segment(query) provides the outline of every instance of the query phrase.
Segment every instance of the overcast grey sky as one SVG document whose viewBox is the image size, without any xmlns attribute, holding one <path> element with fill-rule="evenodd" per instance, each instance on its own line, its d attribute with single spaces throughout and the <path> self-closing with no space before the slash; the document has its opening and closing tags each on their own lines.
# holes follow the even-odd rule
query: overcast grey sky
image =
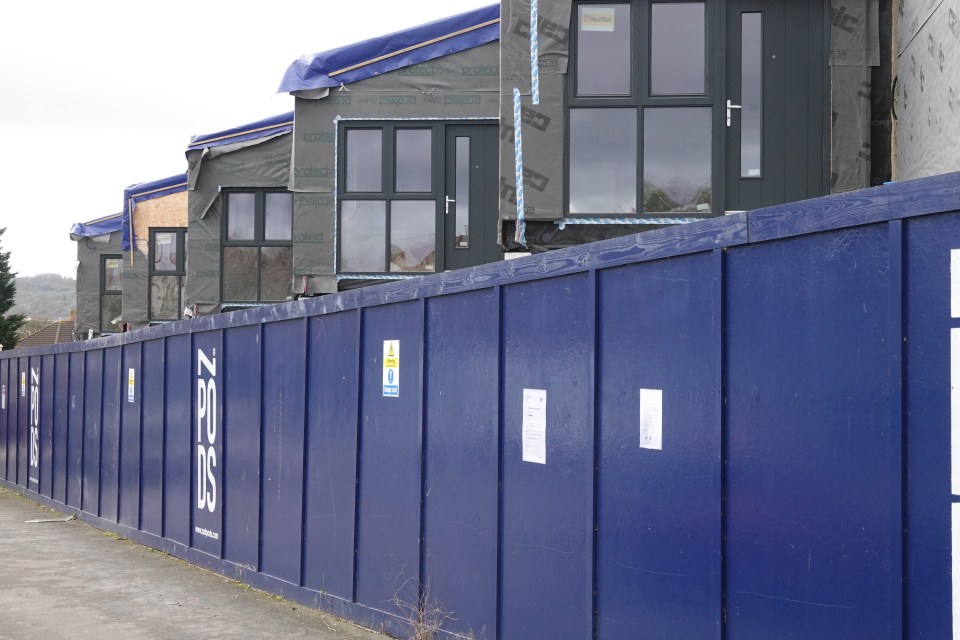
<svg viewBox="0 0 960 640">
<path fill-rule="evenodd" d="M 294 109 L 291 96 L 274 94 L 286 67 L 301 54 L 322 51 L 489 4 L 491 0 L 455 0 L 315 2 L 276 0 L 259 3 L 169 0 L 162 3 L 54 0 L 45 2 L 8 2 L 0 12 L 0 183 L 0 227 L 8 227 L 1 241 L 3 250 L 12 252 L 12 268 L 22 276 L 49 272 L 75 277 L 76 245 L 69 238 L 70 225 L 121 211 L 125 186 L 164 178 L 186 170 L 184 152 L 191 135 L 214 132 Z"/>
</svg>

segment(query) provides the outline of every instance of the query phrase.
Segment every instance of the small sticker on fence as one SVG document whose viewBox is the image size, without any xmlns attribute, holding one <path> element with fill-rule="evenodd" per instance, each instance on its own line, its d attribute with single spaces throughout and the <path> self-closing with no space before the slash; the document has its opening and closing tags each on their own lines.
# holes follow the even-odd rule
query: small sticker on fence
<svg viewBox="0 0 960 640">
<path fill-rule="evenodd" d="M 20 383 L 21 397 L 26 397 L 26 373 L 21 371 L 21 379 Z"/>
<path fill-rule="evenodd" d="M 0 409 L 5 410 L 6 408 L 6 386 L 2 384 L 2 388 L 0 388 Z"/>
<path fill-rule="evenodd" d="M 546 464 L 546 442 L 545 438 L 546 422 L 546 390 L 532 389 L 523 389 L 522 444 L 522 461 L 527 462 Z"/>
<path fill-rule="evenodd" d="M 133 403 L 135 396 L 135 368 L 129 368 L 128 375 L 128 403 Z"/>
<path fill-rule="evenodd" d="M 639 414 L 640 432 L 639 447 L 649 449 L 662 450 L 662 389 L 639 389 Z"/>
<path fill-rule="evenodd" d="M 399 340 L 385 340 L 383 343 L 383 397 L 399 397 L 399 372 L 400 368 L 399 361 L 400 353 Z"/>
</svg>

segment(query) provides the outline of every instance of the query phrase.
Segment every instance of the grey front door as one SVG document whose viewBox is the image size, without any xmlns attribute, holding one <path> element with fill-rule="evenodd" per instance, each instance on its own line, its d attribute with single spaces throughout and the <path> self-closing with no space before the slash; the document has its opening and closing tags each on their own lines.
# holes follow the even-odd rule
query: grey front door
<svg viewBox="0 0 960 640">
<path fill-rule="evenodd" d="M 726 4 L 726 92 L 716 106 L 725 112 L 725 207 L 727 211 L 746 210 L 824 195 L 827 191 L 828 163 L 827 75 L 828 37 L 825 0 L 729 0 Z"/>
<path fill-rule="evenodd" d="M 445 156 L 445 198 L 442 204 L 442 224 L 437 227 L 443 230 L 443 238 L 437 240 L 443 244 L 443 265 L 446 270 L 457 269 L 500 260 L 502 255 L 498 245 L 497 231 L 498 217 L 498 126 L 493 124 L 446 125 Z"/>
</svg>

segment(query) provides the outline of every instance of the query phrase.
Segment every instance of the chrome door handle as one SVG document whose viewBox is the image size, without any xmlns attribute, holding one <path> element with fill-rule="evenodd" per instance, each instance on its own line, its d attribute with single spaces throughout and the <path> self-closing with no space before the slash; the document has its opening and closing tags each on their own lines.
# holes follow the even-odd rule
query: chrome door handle
<svg viewBox="0 0 960 640">
<path fill-rule="evenodd" d="M 445 197 L 445 215 L 449 215 L 450 204 L 456 202 L 456 200 L 451 198 L 449 196 Z"/>
<path fill-rule="evenodd" d="M 742 109 L 742 105 L 736 105 L 732 104 L 731 100 L 727 98 L 726 105 L 726 126 L 729 127 L 731 126 L 731 117 L 733 109 Z"/>
</svg>

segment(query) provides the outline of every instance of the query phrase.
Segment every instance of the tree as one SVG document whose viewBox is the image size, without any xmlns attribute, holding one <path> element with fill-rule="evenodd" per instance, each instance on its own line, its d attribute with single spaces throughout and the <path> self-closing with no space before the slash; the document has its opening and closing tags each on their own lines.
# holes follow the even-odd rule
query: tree
<svg viewBox="0 0 960 640">
<path fill-rule="evenodd" d="M 15 348 L 18 339 L 17 334 L 25 319 L 23 315 L 9 313 L 15 302 L 16 287 L 15 274 L 11 272 L 9 263 L 10 253 L 0 250 L 0 344 L 4 350 Z M 0 239 L 6 230 L 6 228 L 0 228 Z"/>
</svg>

